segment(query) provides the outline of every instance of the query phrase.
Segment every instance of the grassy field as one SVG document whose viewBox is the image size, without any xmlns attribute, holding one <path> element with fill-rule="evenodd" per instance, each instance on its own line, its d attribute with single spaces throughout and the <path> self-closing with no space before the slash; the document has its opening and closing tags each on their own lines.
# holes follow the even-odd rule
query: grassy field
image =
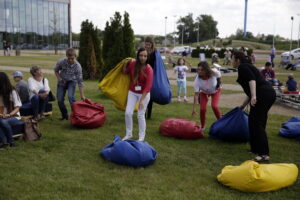
<svg viewBox="0 0 300 200">
<path fill-rule="evenodd" d="M 85 81 L 85 96 L 104 105 L 107 116 L 105 124 L 98 129 L 86 130 L 74 128 L 68 121 L 59 121 L 59 113 L 57 102 L 53 103 L 54 111 L 52 116 L 40 122 L 40 126 L 43 136 L 40 141 L 32 142 L 16 141 L 17 147 L 0 152 L 0 200 L 97 200 L 101 199 L 134 200 L 146 199 L 173 200 L 192 200 L 196 199 L 215 200 L 219 199 L 234 200 L 252 200 L 297 199 L 300 195 L 300 182 L 299 178 L 293 186 L 272 192 L 258 193 L 244 193 L 223 186 L 217 182 L 216 177 L 225 165 L 238 165 L 254 156 L 245 151 L 250 148 L 246 143 L 229 143 L 211 139 L 206 135 L 205 139 L 195 140 L 182 140 L 161 136 L 158 131 L 160 123 L 166 118 L 175 117 L 183 117 L 187 119 L 199 121 L 198 117 L 191 117 L 191 104 L 173 102 L 163 106 L 155 104 L 153 108 L 153 118 L 147 121 L 147 130 L 146 141 L 156 149 L 158 153 L 157 161 L 151 166 L 136 169 L 126 166 L 122 166 L 106 161 L 99 156 L 99 151 L 106 145 L 112 142 L 114 135 L 125 136 L 124 113 L 114 107 L 112 101 L 106 98 L 98 89 L 96 81 Z M 272 163 L 294 163 L 300 167 L 300 142 L 280 137 L 278 133 L 281 124 L 290 117 L 279 115 L 269 115 L 268 132 Z M 213 113 L 208 107 L 207 118 L 207 127 L 216 120 Z M 54 75 L 47 75 L 52 89 L 56 94 L 56 81 Z M 136 116 L 134 116 L 134 138 L 137 139 L 137 123 Z M 221 109 L 224 114 L 230 109 Z M 25 79 L 29 78 L 29 73 L 25 73 Z M 173 94 L 177 89 L 173 87 Z M 7 71 L 9 75 L 13 71 Z"/>
</svg>

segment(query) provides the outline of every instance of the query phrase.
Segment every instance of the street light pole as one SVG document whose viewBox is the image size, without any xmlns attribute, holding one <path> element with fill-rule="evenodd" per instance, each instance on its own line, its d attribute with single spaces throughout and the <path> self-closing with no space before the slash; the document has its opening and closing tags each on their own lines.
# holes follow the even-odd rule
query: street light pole
<svg viewBox="0 0 300 200">
<path fill-rule="evenodd" d="M 300 36 L 300 21 L 299 19 L 299 23 L 298 36 L 298 43 L 297 48 L 299 48 L 299 44 Z M 300 13 L 298 13 L 297 16 L 300 16 Z"/>
<path fill-rule="evenodd" d="M 199 46 L 199 22 L 198 24 L 197 37 L 197 46 Z"/>
<path fill-rule="evenodd" d="M 291 34 L 290 45 L 290 49 L 289 56 L 291 57 L 292 41 L 292 37 L 293 29 L 293 22 L 294 18 L 295 17 L 291 16 L 291 23 L 292 21 L 291 28 Z"/>
<path fill-rule="evenodd" d="M 183 45 L 183 38 L 184 30 L 185 28 L 183 24 L 182 27 L 182 47 Z"/>
<path fill-rule="evenodd" d="M 175 29 L 176 25 L 176 15 L 173 15 L 174 19 L 174 29 L 173 36 L 174 48 L 175 46 L 175 31 L 176 27 Z"/>
<path fill-rule="evenodd" d="M 165 18 L 165 47 L 167 46 L 166 42 L 167 44 L 166 37 L 167 36 L 166 33 L 167 29 L 166 31 L 167 27 L 167 15 Z"/>
</svg>

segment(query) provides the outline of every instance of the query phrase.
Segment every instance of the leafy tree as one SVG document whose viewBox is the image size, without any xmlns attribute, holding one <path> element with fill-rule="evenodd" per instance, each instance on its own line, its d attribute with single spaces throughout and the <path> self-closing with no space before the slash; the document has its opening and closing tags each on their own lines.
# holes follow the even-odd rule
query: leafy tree
<svg viewBox="0 0 300 200">
<path fill-rule="evenodd" d="M 210 15 L 201 15 L 196 18 L 197 23 L 197 30 L 199 26 L 199 40 L 202 41 L 210 39 L 213 39 L 217 37 L 219 33 L 217 27 L 217 21 L 214 21 L 213 17 Z"/>
</svg>

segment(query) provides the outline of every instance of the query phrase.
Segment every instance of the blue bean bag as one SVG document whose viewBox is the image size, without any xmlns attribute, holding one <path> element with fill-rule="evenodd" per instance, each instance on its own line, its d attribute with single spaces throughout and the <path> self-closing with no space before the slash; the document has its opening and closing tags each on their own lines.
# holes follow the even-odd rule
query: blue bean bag
<svg viewBox="0 0 300 200">
<path fill-rule="evenodd" d="M 142 142 L 133 140 L 128 140 L 122 141 L 120 137 L 119 136 L 115 136 L 113 143 L 106 146 L 101 150 L 100 155 L 105 159 L 113 162 L 118 164 L 131 166 L 134 167 L 141 167 L 149 165 L 154 163 L 155 159 L 156 161 L 157 154 L 156 150 L 146 142 Z"/>
<path fill-rule="evenodd" d="M 222 116 L 222 118 L 212 124 L 211 128 L 210 126 L 209 136 L 213 138 L 229 141 L 236 142 L 247 142 L 249 139 L 248 117 L 248 114 L 246 113 L 238 107 L 237 107 Z"/>
<path fill-rule="evenodd" d="M 283 122 L 282 127 L 279 132 L 279 135 L 284 137 L 291 138 L 295 138 L 300 140 L 300 116 L 295 116 L 297 117 L 293 117 L 284 123 Z"/>
<path fill-rule="evenodd" d="M 164 105 L 170 103 L 171 101 L 172 96 L 172 92 L 165 68 L 165 66 L 160 54 L 156 49 L 155 54 L 155 61 L 153 69 L 154 69 L 154 75 L 153 82 L 150 95 L 152 101 L 158 104 Z"/>
<path fill-rule="evenodd" d="M 20 115 L 23 116 L 28 116 L 33 115 L 31 104 L 30 102 L 23 104 L 20 108 Z M 53 104 L 49 103 L 47 104 L 46 105 L 45 110 L 46 114 L 47 112 L 51 112 L 52 110 L 52 105 Z"/>
</svg>

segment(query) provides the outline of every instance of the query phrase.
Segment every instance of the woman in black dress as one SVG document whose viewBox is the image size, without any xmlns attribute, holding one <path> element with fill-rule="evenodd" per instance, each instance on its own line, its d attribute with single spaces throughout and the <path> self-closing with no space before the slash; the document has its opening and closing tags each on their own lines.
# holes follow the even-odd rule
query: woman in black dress
<svg viewBox="0 0 300 200">
<path fill-rule="evenodd" d="M 267 161 L 270 159 L 269 154 L 269 149 L 267 136 L 265 130 L 268 116 L 268 112 L 271 107 L 276 99 L 276 94 L 273 88 L 262 76 L 258 69 L 252 65 L 248 58 L 247 58 L 243 52 L 234 52 L 232 62 L 233 67 L 238 68 L 238 77 L 237 81 L 242 87 L 247 97 L 243 103 L 239 108 L 244 109 L 250 102 L 250 110 L 248 124 L 249 122 L 250 144 L 251 148 L 251 152 L 258 155 L 252 160 L 259 162 L 262 161 Z"/>
</svg>

